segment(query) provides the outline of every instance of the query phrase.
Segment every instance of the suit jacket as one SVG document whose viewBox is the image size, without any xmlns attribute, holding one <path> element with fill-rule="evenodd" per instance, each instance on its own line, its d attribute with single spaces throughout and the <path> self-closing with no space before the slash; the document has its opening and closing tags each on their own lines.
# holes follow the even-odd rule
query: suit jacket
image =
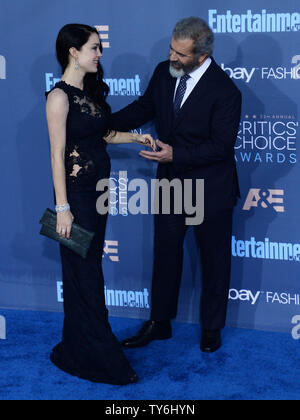
<svg viewBox="0 0 300 420">
<path fill-rule="evenodd" d="M 169 164 L 158 164 L 158 179 L 167 178 L 192 179 L 204 179 L 205 185 L 205 209 L 206 215 L 232 208 L 236 204 L 237 198 L 240 195 L 234 153 L 234 147 L 237 136 L 241 113 L 241 93 L 228 76 L 212 58 L 212 62 L 182 107 L 176 120 L 174 118 L 173 105 L 176 81 L 169 73 L 169 60 L 158 65 L 143 96 L 119 112 L 112 114 L 111 121 L 111 127 L 122 132 L 139 127 L 147 122 L 155 119 L 157 132 L 160 140 L 173 146 L 173 162 Z"/>
</svg>

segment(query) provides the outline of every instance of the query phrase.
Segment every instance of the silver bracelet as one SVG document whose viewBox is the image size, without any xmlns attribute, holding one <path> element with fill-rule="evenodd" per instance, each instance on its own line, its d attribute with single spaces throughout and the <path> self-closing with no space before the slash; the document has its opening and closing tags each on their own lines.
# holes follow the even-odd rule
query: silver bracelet
<svg viewBox="0 0 300 420">
<path fill-rule="evenodd" d="M 64 205 L 59 205 L 55 207 L 56 213 L 60 213 L 70 211 L 70 206 L 68 203 Z"/>
</svg>

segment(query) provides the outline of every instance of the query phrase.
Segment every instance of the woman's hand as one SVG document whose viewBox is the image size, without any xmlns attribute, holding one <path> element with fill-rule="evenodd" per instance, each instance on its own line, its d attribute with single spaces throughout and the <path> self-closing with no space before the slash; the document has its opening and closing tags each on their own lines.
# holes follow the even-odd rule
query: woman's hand
<svg viewBox="0 0 300 420">
<path fill-rule="evenodd" d="M 56 230 L 59 235 L 63 238 L 71 239 L 70 238 L 70 237 L 72 226 L 74 219 L 74 217 L 70 211 L 65 211 L 67 212 L 62 212 L 57 214 L 57 226 Z"/>
<path fill-rule="evenodd" d="M 136 142 L 139 144 L 152 148 L 152 149 L 155 153 L 156 149 L 156 142 L 152 137 L 150 134 L 140 135 L 142 134 L 137 134 L 136 137 Z"/>
<path fill-rule="evenodd" d="M 150 147 L 155 153 L 156 149 L 156 143 L 155 141 L 150 134 L 146 134 L 144 135 L 136 133 L 128 132 L 111 131 L 108 135 L 104 137 L 104 139 L 107 143 L 114 144 L 127 144 L 132 143 L 134 142 L 144 146 Z"/>
</svg>

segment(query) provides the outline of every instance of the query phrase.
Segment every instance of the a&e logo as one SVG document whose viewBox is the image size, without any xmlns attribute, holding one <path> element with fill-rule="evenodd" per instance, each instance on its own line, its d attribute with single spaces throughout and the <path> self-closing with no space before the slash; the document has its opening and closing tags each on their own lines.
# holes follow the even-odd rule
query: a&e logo
<svg viewBox="0 0 300 420">
<path fill-rule="evenodd" d="M 103 259 L 105 255 L 109 257 L 109 259 L 113 262 L 119 262 L 118 247 L 118 241 L 105 240 L 105 244 L 103 252 Z"/>
<path fill-rule="evenodd" d="M 284 212 L 285 210 L 283 203 L 284 190 L 266 189 L 257 189 L 253 188 L 250 189 L 244 205 L 243 210 L 249 211 L 253 207 L 261 207 L 265 209 L 271 207 L 277 212 Z"/>
<path fill-rule="evenodd" d="M 96 28 L 99 33 L 99 36 L 102 42 L 102 47 L 105 48 L 110 48 L 109 35 L 109 25 L 95 25 Z"/>
</svg>

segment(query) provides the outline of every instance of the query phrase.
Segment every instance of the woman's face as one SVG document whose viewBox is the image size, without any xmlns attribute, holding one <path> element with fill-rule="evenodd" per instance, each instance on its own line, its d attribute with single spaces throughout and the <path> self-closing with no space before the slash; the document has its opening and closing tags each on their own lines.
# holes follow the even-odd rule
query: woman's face
<svg viewBox="0 0 300 420">
<path fill-rule="evenodd" d="M 92 33 L 87 43 L 83 45 L 80 51 L 77 51 L 77 59 L 79 67 L 86 73 L 97 73 L 99 60 L 102 56 L 102 53 L 100 49 L 101 45 L 99 37 L 96 33 Z"/>
</svg>

